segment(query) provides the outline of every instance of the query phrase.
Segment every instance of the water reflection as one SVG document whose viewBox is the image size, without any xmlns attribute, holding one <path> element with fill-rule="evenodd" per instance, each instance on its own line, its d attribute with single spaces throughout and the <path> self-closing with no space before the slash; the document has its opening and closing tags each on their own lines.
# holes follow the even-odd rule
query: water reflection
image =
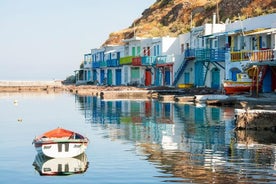
<svg viewBox="0 0 276 184">
<path fill-rule="evenodd" d="M 253 183 L 257 182 L 262 183 L 276 182 L 276 165 L 275 160 L 276 148 L 273 144 L 266 142 L 266 144 L 257 142 L 251 142 L 254 146 L 249 148 L 248 145 L 239 134 L 234 131 L 234 109 L 229 107 L 222 108 L 198 106 L 184 104 L 170 103 L 162 103 L 153 100 L 145 101 L 131 101 L 127 100 L 115 101 L 105 101 L 95 97 L 83 97 L 77 96 L 76 100 L 78 107 L 85 117 L 86 123 L 90 123 L 93 126 L 100 126 L 106 130 L 106 137 L 114 140 L 121 139 L 132 141 L 136 144 L 137 154 L 145 156 L 148 161 L 154 164 L 161 172 L 173 175 L 173 177 L 181 177 L 185 182 L 208 183 Z M 271 136 L 275 139 L 275 134 Z"/>
<path fill-rule="evenodd" d="M 33 163 L 33 165 L 35 169 L 39 174 L 44 176 L 45 175 L 49 176 L 66 175 L 78 174 L 86 172 L 86 171 L 88 167 L 88 162 L 86 154 L 85 153 L 76 157 L 62 158 L 50 158 L 46 156 L 43 154 L 37 154 Z"/>
</svg>

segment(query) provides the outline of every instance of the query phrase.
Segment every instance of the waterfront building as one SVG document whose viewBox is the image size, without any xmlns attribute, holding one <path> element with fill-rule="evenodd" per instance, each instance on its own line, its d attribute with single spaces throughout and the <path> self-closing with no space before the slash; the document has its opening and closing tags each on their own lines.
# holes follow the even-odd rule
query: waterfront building
<svg viewBox="0 0 276 184">
<path fill-rule="evenodd" d="M 226 50 L 226 39 L 220 36 L 225 30 L 225 24 L 218 24 L 215 22 L 216 18 L 215 13 L 213 16 L 213 23 L 209 24 L 205 24 L 202 26 L 192 28 L 189 34 L 180 35 L 179 38 L 180 40 L 181 50 L 184 50 L 184 57 L 183 61 L 179 66 L 178 70 L 176 70 L 174 85 L 191 84 L 196 87 L 206 86 L 217 89 L 221 88 L 221 80 L 224 79 L 225 58 Z"/>
<path fill-rule="evenodd" d="M 257 17 L 249 18 L 242 21 L 236 21 L 230 24 L 226 24 L 226 36 L 228 43 L 230 53 L 226 59 L 226 63 L 225 78 L 228 80 L 237 81 L 240 79 L 238 73 L 248 73 L 249 71 L 249 76 L 252 80 L 252 85 L 253 89 L 256 84 L 255 79 L 257 75 L 259 85 L 262 86 L 261 92 L 270 92 L 276 90 L 276 60 L 275 62 L 276 50 L 275 46 L 276 44 L 276 13 Z M 251 67 L 256 66 L 253 68 Z"/>
<path fill-rule="evenodd" d="M 85 55 L 84 53 L 84 58 L 80 66 L 80 69 L 75 71 L 76 83 L 77 85 L 86 84 L 88 82 L 92 81 L 92 57 L 91 53 L 86 53 Z"/>
<path fill-rule="evenodd" d="M 174 55 L 177 49 L 177 38 L 167 37 L 145 38 L 134 37 L 130 39 L 123 40 L 125 44 L 125 57 L 120 58 L 120 63 L 123 67 L 123 74 L 124 84 L 129 85 L 134 85 L 149 86 L 153 85 L 157 86 L 164 85 L 172 85 L 173 75 L 173 64 L 175 60 Z"/>
<path fill-rule="evenodd" d="M 181 87 L 210 87 L 216 89 L 222 89 L 222 85 L 225 80 L 237 81 L 241 80 L 240 74 L 249 73 L 248 77 L 252 83 L 252 89 L 258 83 L 262 88 L 262 92 L 268 92 L 276 90 L 276 74 L 275 70 L 276 40 L 276 13 L 232 22 L 228 20 L 224 23 L 216 23 L 216 15 L 213 13 L 213 22 L 192 28 L 189 33 L 181 34 L 177 38 L 171 37 L 161 37 L 145 38 L 135 37 L 123 40 L 124 45 L 104 46 L 97 49 L 91 49 L 91 53 L 85 54 L 83 63 L 78 71 L 76 71 L 77 84 L 80 84 L 89 82 L 101 85 L 124 85 L 147 86 L 169 86 L 171 85 Z"/>
</svg>

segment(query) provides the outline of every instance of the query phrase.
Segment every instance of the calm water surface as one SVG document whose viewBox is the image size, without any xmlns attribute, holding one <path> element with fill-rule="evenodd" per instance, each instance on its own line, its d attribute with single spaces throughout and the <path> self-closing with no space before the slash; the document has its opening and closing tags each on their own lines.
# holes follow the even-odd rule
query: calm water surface
<svg viewBox="0 0 276 184">
<path fill-rule="evenodd" d="M 256 132 L 234 132 L 233 114 L 234 108 L 221 108 L 172 103 L 161 103 L 157 101 L 127 100 L 110 101 L 92 97 L 80 97 L 67 94 L 7 94 L 0 94 L 0 115 L 1 119 L 0 140 L 1 149 L 0 156 L 0 183 L 52 183 L 140 183 L 227 183 L 276 183 L 276 140 L 275 133 L 267 132 L 258 137 Z M 91 139 L 86 154 L 87 160 L 79 160 L 88 166 L 87 171 L 67 176 L 41 176 L 33 165 L 37 155 L 32 143 L 34 137 L 57 127 L 61 127 L 81 133 Z"/>
</svg>

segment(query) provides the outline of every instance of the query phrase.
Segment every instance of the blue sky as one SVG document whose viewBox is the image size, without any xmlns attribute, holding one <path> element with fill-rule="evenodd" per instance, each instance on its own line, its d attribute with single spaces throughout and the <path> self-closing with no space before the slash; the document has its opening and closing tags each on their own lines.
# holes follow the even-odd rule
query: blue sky
<svg viewBox="0 0 276 184">
<path fill-rule="evenodd" d="M 74 70 L 78 69 L 80 64 L 83 59 L 83 54 L 89 52 L 91 48 L 98 48 L 108 37 L 109 33 L 129 27 L 134 20 L 140 17 L 143 11 L 157 0 L 0 0 L 0 80 L 42 80 L 65 79 L 66 77 L 74 74 Z"/>
</svg>

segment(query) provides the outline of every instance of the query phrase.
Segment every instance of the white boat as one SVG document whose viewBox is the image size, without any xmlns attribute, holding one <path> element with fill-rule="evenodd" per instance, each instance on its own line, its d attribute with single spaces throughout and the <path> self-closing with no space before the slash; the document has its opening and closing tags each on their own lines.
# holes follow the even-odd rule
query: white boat
<svg viewBox="0 0 276 184">
<path fill-rule="evenodd" d="M 89 163 L 88 162 L 86 154 L 84 153 L 76 157 L 72 158 L 50 158 L 44 155 L 44 154 L 38 153 L 40 154 L 37 154 L 33 163 L 33 165 L 36 171 L 41 175 L 53 176 L 60 175 L 65 175 L 80 174 L 86 172 Z"/>
<path fill-rule="evenodd" d="M 81 154 L 86 150 L 89 140 L 85 137 L 75 132 L 61 128 L 56 128 L 41 135 L 37 137 L 33 140 L 33 143 L 38 153 L 42 153 L 47 156 L 53 158 L 62 158 L 75 157 Z"/>
</svg>

